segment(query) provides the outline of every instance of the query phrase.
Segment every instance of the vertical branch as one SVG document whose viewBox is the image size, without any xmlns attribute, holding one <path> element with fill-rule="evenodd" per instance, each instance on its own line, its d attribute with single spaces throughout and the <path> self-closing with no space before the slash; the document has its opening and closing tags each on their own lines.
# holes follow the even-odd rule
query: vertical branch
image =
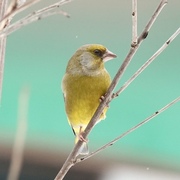
<svg viewBox="0 0 180 180">
<path fill-rule="evenodd" d="M 6 41 L 6 37 L 2 37 L 0 40 L 0 103 L 1 101 L 2 91 L 3 79 L 4 65 L 5 53 Z"/>
<path fill-rule="evenodd" d="M 0 3 L 0 21 L 2 19 L 5 13 L 6 6 L 7 2 L 7 0 L 1 0 Z"/>
<path fill-rule="evenodd" d="M 1 100 L 2 90 L 3 80 L 4 64 L 5 55 L 6 41 L 6 37 L 2 37 L 1 39 L 0 37 L 0 102 Z M 0 3 L 0 22 L 3 17 L 4 17 L 6 9 L 7 4 L 7 0 L 2 0 Z M 4 26 L 3 27 L 0 23 L 0 31 L 3 30 Z"/>
<path fill-rule="evenodd" d="M 137 42 L 137 37 L 138 39 L 137 35 L 138 37 L 137 32 L 137 0 L 132 0 L 132 42 L 131 46 L 136 46 Z"/>
<path fill-rule="evenodd" d="M 27 119 L 28 111 L 29 93 L 29 88 L 25 87 L 20 91 L 19 101 L 17 123 L 17 130 L 14 144 L 13 149 L 11 161 L 9 172 L 7 180 L 18 180 L 19 178 L 20 173 L 22 165 L 23 160 L 23 156 L 25 140 L 27 128 Z"/>
</svg>

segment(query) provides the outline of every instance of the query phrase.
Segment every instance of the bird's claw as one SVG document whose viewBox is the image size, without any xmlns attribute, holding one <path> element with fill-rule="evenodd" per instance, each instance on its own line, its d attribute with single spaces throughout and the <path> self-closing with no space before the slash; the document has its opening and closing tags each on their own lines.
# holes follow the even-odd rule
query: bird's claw
<svg viewBox="0 0 180 180">
<path fill-rule="evenodd" d="M 104 100 L 105 96 L 101 96 L 99 99 L 100 103 Z M 109 108 L 109 105 L 107 105 L 105 106 Z"/>
<path fill-rule="evenodd" d="M 82 134 L 79 134 L 79 140 L 86 143 L 89 141 L 83 137 Z"/>
<path fill-rule="evenodd" d="M 101 96 L 99 99 L 100 103 L 101 102 L 104 100 L 105 96 Z"/>
</svg>

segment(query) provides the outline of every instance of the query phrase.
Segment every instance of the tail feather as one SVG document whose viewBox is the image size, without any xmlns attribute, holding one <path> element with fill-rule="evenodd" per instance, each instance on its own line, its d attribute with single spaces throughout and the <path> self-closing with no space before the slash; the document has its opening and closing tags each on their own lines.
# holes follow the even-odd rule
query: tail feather
<svg viewBox="0 0 180 180">
<path fill-rule="evenodd" d="M 79 150 L 78 154 L 81 155 L 85 155 L 89 154 L 89 151 L 88 146 L 86 142 L 83 142 L 83 143 Z"/>
</svg>

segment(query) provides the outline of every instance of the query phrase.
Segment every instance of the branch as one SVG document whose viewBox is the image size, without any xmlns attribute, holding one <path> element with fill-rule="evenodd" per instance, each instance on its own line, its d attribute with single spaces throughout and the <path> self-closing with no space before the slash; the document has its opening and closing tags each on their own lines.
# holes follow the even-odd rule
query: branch
<svg viewBox="0 0 180 180">
<path fill-rule="evenodd" d="M 6 21 L 17 14 L 29 7 L 35 4 L 41 0 L 32 0 L 27 2 L 26 2 L 22 5 L 21 6 L 17 6 L 10 11 L 8 12 L 7 13 L 1 20 L 0 18 L 0 24 L 3 24 L 4 21 Z"/>
<path fill-rule="evenodd" d="M 180 33 L 180 29 L 179 27 L 170 38 L 154 53 L 156 54 L 154 54 L 139 68 L 133 75 L 130 79 L 126 81 L 124 85 L 115 93 L 113 94 L 111 98 L 115 98 L 116 97 L 126 89 L 140 74 L 154 61 L 156 57 L 160 55 L 169 45 Z"/>
<path fill-rule="evenodd" d="M 1 0 L 0 3 L 0 19 L 2 19 L 5 13 L 6 8 L 7 4 L 7 0 Z"/>
<path fill-rule="evenodd" d="M 2 90 L 3 80 L 4 64 L 5 55 L 6 39 L 5 37 L 1 38 L 0 39 L 0 103 L 1 101 Z M 2 19 L 5 13 L 7 4 L 7 0 L 2 0 L 0 3 L 0 19 Z M 0 31 L 1 31 L 3 27 L 0 26 Z"/>
<path fill-rule="evenodd" d="M 11 25 L 10 25 L 1 32 L 0 33 L 0 37 L 6 36 L 19 29 L 26 25 L 27 25 L 38 20 L 46 17 L 49 16 L 56 14 L 61 14 L 67 17 L 69 17 L 71 16 L 67 13 L 63 11 L 57 11 L 59 12 L 54 11 L 54 10 L 65 4 L 73 1 L 71 0 L 62 0 L 57 3 L 54 4 L 41 9 L 32 13 L 31 13 L 22 19 L 16 22 Z M 53 12 L 51 12 L 52 10 L 53 10 Z"/>
<path fill-rule="evenodd" d="M 95 151 L 84 157 L 80 158 L 77 159 L 75 163 L 78 163 L 83 161 L 97 154 L 103 150 L 111 146 L 116 142 L 129 134 L 142 126 L 146 123 L 148 122 L 160 114 L 164 111 L 166 110 L 179 101 L 180 101 L 180 97 L 179 97 L 175 99 L 165 106 L 159 110 L 155 112 L 155 113 L 148 117 L 144 120 L 130 129 L 114 139 L 108 143 L 101 147 Z"/>
<path fill-rule="evenodd" d="M 137 34 L 137 0 L 132 0 L 132 42 L 131 46 L 136 46 L 137 42 L 138 35 Z"/>
<path fill-rule="evenodd" d="M 160 13 L 164 7 L 168 2 L 167 0 L 162 0 L 159 5 L 155 12 L 151 18 L 149 22 L 146 26 L 144 30 L 138 39 L 138 42 L 142 40 L 143 39 L 145 39 L 148 35 L 150 29 L 154 23 Z"/>
<path fill-rule="evenodd" d="M 11 0 L 11 1 L 6 11 L 5 16 L 3 16 L 0 20 L 1 20 L 0 24 L 0 28 L 1 30 L 8 26 L 10 23 L 12 19 L 15 14 L 12 14 L 12 12 L 15 12 L 17 8 L 21 6 L 19 5 L 23 5 L 23 2 L 19 0 Z M 26 1 L 27 0 L 24 0 L 24 4 Z M 10 14 L 9 15 L 9 16 L 6 15 Z"/>
<path fill-rule="evenodd" d="M 145 38 L 143 33 L 149 31 L 152 25 L 156 19 L 163 8 L 165 4 L 164 0 L 162 0 L 160 4 L 150 20 L 139 38 L 138 37 L 137 45 L 131 47 L 129 52 L 123 63 L 119 69 L 112 82 L 108 90 L 104 99 L 100 104 L 97 109 L 86 128 L 83 134 L 83 138 L 86 139 L 87 139 L 87 137 L 90 132 L 95 125 L 98 119 L 102 113 L 104 109 L 110 101 L 109 100 L 115 87 L 119 81 L 130 62 L 132 58 L 136 52 L 141 43 Z M 75 164 L 77 155 L 78 155 L 78 151 L 81 147 L 83 142 L 79 141 L 78 141 L 71 153 L 69 155 L 67 159 L 55 178 L 55 180 L 62 180 L 71 167 Z"/>
</svg>

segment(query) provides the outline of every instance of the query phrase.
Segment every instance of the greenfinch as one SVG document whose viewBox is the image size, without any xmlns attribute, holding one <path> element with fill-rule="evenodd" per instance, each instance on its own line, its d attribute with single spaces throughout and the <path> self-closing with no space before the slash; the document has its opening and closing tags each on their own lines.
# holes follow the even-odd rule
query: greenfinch
<svg viewBox="0 0 180 180">
<path fill-rule="evenodd" d="M 80 150 L 79 154 L 83 155 L 88 154 L 89 150 L 88 151 L 87 140 L 82 137 L 82 134 L 92 117 L 100 103 L 101 100 L 104 96 L 111 82 L 111 79 L 109 74 L 105 68 L 104 65 L 105 62 L 112 59 L 117 56 L 102 45 L 96 44 L 89 44 L 83 46 L 79 48 L 71 58 L 68 63 L 65 74 L 62 81 L 62 89 L 64 97 L 66 114 L 67 114 L 68 121 L 71 126 L 76 137 L 75 140 L 75 144 L 79 140 L 83 141 L 83 144 Z M 108 107 L 106 107 L 100 117 L 98 122 L 106 117 L 106 112 Z"/>
</svg>

